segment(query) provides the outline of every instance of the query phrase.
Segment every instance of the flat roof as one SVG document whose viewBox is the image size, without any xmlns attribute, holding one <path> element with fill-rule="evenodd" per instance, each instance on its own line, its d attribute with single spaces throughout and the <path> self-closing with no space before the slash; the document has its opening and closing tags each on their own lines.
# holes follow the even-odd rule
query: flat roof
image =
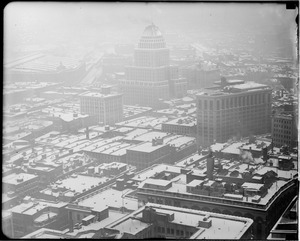
<svg viewBox="0 0 300 241">
<path fill-rule="evenodd" d="M 101 91 L 97 92 L 93 91 L 88 91 L 86 92 L 85 92 L 79 95 L 79 96 L 84 97 L 89 97 L 102 98 L 106 98 L 113 97 L 122 96 L 122 94 L 121 93 L 111 92 L 108 94 L 104 94 L 99 92 Z"/>
<path fill-rule="evenodd" d="M 169 133 L 164 132 L 154 131 L 149 131 L 145 133 L 138 136 L 137 135 L 135 139 L 134 137 L 134 140 L 145 141 L 152 141 L 152 139 L 159 138 L 157 139 L 163 138 L 169 135 L 167 134 Z"/>
<path fill-rule="evenodd" d="M 2 178 L 2 182 L 8 184 L 17 185 L 23 182 L 25 182 L 33 179 L 38 177 L 39 176 L 27 173 L 22 173 L 16 174 L 18 173 L 14 173 L 7 175 Z M 17 180 L 19 179 L 23 181 L 22 182 L 18 182 Z"/>
<path fill-rule="evenodd" d="M 152 203 L 147 203 L 146 205 L 133 213 L 109 225 L 108 228 L 115 229 L 121 232 L 125 232 L 135 234 L 141 231 L 153 223 L 146 223 L 142 221 L 142 213 L 145 208 L 150 207 L 159 213 L 174 215 L 174 220 L 170 221 L 170 223 L 192 227 L 199 229 L 190 237 L 200 239 L 240 239 L 249 229 L 253 223 L 253 220 L 249 218 L 239 217 L 222 214 L 208 212 L 177 207 Z M 199 221 L 205 217 L 208 217 L 212 222 L 212 226 L 209 228 L 204 228 L 198 227 Z"/>
<path fill-rule="evenodd" d="M 259 191 L 264 185 L 265 184 L 253 183 L 246 182 L 242 184 L 242 187 L 249 190 L 249 189 Z"/>
<path fill-rule="evenodd" d="M 175 163 L 176 166 L 181 167 L 187 167 L 193 163 L 198 161 L 206 156 L 207 155 L 197 154 L 199 153 L 195 153 Z"/>
<path fill-rule="evenodd" d="M 110 188 L 94 195 L 86 198 L 87 197 L 79 198 L 78 201 L 78 205 L 94 208 L 103 208 L 108 207 L 121 208 L 124 203 L 124 207 L 130 210 L 137 210 L 138 208 L 138 201 L 139 200 L 131 198 L 125 196 L 134 190 L 130 189 L 126 189 L 122 191 L 119 191 L 115 189 Z"/>
<path fill-rule="evenodd" d="M 153 185 L 160 186 L 164 187 L 170 184 L 172 182 L 167 180 L 157 179 L 150 178 L 145 180 L 140 184 L 140 188 L 141 187 L 145 186 L 145 184 L 149 184 Z"/>
<path fill-rule="evenodd" d="M 182 117 L 171 120 L 167 122 L 165 122 L 165 124 L 179 126 L 187 126 L 191 127 L 196 125 L 197 123 L 197 122 L 196 118 L 194 118 L 187 116 L 189 117 Z"/>
<path fill-rule="evenodd" d="M 40 211 L 48 207 L 51 207 L 60 208 L 65 206 L 69 203 L 63 202 L 56 202 L 41 200 L 33 200 L 35 201 L 30 201 L 26 203 L 24 203 L 24 202 L 16 206 L 15 206 L 11 209 L 10 210 L 15 213 L 21 213 L 27 215 L 34 215 Z"/>
<path fill-rule="evenodd" d="M 134 235 L 140 232 L 146 228 L 152 225 L 147 223 L 146 223 L 136 219 L 132 218 L 129 218 L 125 220 L 117 225 L 112 227 L 113 229 L 117 229 L 118 231 L 123 232 L 129 233 Z"/>
<path fill-rule="evenodd" d="M 188 187 L 195 187 L 203 183 L 205 181 L 201 180 L 194 180 L 187 184 Z"/>
<path fill-rule="evenodd" d="M 169 144 L 177 148 L 182 148 L 182 147 L 190 145 L 196 142 L 196 138 L 194 137 L 185 136 L 181 135 L 172 135 L 164 138 L 164 142 L 165 144 Z"/>
<path fill-rule="evenodd" d="M 93 185 L 94 187 L 98 186 L 100 182 L 103 183 L 109 180 L 109 178 L 107 177 L 96 177 L 84 175 L 75 175 L 73 178 L 71 175 L 71 177 L 64 179 L 59 182 L 61 183 L 56 185 L 61 188 L 65 187 L 67 189 L 72 190 L 78 193 L 82 193 L 92 188 Z"/>
<path fill-rule="evenodd" d="M 166 146 L 166 144 L 162 144 L 153 146 L 152 143 L 153 142 L 145 142 L 138 145 L 132 147 L 127 150 L 134 151 L 148 153 L 155 151 L 162 148 Z"/>
</svg>

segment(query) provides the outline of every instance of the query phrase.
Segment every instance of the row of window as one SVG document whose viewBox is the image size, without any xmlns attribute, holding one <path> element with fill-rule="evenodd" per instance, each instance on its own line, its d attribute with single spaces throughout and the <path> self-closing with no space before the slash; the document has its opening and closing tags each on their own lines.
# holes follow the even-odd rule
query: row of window
<svg viewBox="0 0 300 241">
<path fill-rule="evenodd" d="M 159 233 L 166 234 L 175 235 L 175 231 L 176 232 L 176 236 L 182 236 L 189 237 L 193 235 L 193 232 L 190 232 L 186 230 L 185 231 L 183 230 L 171 228 L 168 227 L 168 228 L 157 226 L 156 228 L 155 226 L 155 231 L 157 231 Z"/>
<path fill-rule="evenodd" d="M 271 98 L 269 93 L 265 99 L 265 94 L 255 94 L 257 95 L 252 95 L 236 97 L 229 98 L 220 100 L 216 100 L 216 110 L 231 108 L 235 108 L 238 107 L 251 105 L 264 104 L 267 102 L 271 102 Z M 198 109 L 205 109 L 214 110 L 214 101 L 212 100 L 203 100 L 199 99 L 198 102 Z"/>
<path fill-rule="evenodd" d="M 279 133 L 281 133 L 291 135 L 292 133 L 293 132 L 283 129 L 277 129 L 275 130 L 274 131 L 274 132 Z"/>
<path fill-rule="evenodd" d="M 278 124 L 274 124 L 275 129 L 276 128 L 287 129 L 291 129 L 291 126 L 289 126 Z"/>
<path fill-rule="evenodd" d="M 291 120 L 278 119 L 274 119 L 274 123 L 288 124 L 291 124 Z"/>
<path fill-rule="evenodd" d="M 281 134 L 275 133 L 272 135 L 276 138 L 282 138 L 287 139 L 291 139 L 291 135 L 287 133 L 285 134 Z"/>
<path fill-rule="evenodd" d="M 155 43 L 151 42 L 147 43 L 139 43 L 138 46 L 140 48 L 150 49 L 161 48 L 165 48 L 166 46 L 166 44 L 162 42 Z"/>
</svg>

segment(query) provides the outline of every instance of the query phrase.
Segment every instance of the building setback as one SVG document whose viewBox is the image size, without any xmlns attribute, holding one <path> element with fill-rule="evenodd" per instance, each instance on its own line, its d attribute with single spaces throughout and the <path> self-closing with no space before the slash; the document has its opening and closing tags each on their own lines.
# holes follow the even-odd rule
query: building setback
<svg viewBox="0 0 300 241">
<path fill-rule="evenodd" d="M 124 102 L 127 104 L 140 104 L 144 106 L 157 106 L 159 99 L 167 99 L 175 97 L 181 97 L 186 93 L 187 83 L 185 79 L 179 78 L 178 67 L 170 65 L 170 52 L 166 45 L 166 43 L 158 27 L 152 24 L 145 28 L 137 48 L 135 49 L 134 56 L 134 66 L 127 66 L 125 69 L 125 79 L 120 79 L 120 88 L 122 93 L 124 93 Z"/>
<path fill-rule="evenodd" d="M 215 142 L 226 142 L 229 138 L 236 137 L 267 133 L 271 131 L 271 89 L 265 85 L 252 82 L 237 84 L 233 84 L 223 79 L 219 86 L 208 88 L 197 95 L 197 124 L 198 144 L 205 147 Z"/>
<path fill-rule="evenodd" d="M 82 114 L 87 114 L 91 116 L 96 116 L 98 122 L 101 122 L 105 124 L 113 124 L 117 122 L 122 121 L 123 115 L 123 105 L 122 94 L 111 92 L 111 87 L 109 86 L 107 87 L 102 87 L 100 92 L 86 92 L 80 95 L 80 110 Z"/>
</svg>

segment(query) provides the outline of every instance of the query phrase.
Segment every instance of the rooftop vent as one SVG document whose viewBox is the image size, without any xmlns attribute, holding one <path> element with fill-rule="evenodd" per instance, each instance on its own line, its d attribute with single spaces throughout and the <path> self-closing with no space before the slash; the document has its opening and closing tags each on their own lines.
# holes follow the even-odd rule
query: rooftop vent
<svg viewBox="0 0 300 241">
<path fill-rule="evenodd" d="M 24 180 L 23 177 L 18 177 L 17 180 L 18 183 L 24 182 L 22 181 Z"/>
<path fill-rule="evenodd" d="M 212 224 L 212 221 L 209 215 L 207 215 L 203 217 L 202 220 L 199 220 L 198 225 L 198 227 L 206 228 L 210 228 Z"/>
</svg>

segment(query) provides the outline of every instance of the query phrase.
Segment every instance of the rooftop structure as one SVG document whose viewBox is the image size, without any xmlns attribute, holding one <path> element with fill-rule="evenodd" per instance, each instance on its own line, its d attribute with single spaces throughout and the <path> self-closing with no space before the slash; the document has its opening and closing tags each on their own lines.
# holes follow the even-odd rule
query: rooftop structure
<svg viewBox="0 0 300 241">
<path fill-rule="evenodd" d="M 155 204 L 151 203 L 147 203 L 145 206 L 107 226 L 104 230 L 104 232 L 111 233 L 118 232 L 122 238 L 164 238 L 177 238 L 204 239 L 217 239 L 225 237 L 229 239 L 238 239 L 250 237 L 250 228 L 253 222 L 251 219 L 247 218 L 237 217 L 188 209 Z"/>
<path fill-rule="evenodd" d="M 193 168 L 178 168 L 177 174 L 162 174 L 165 173 L 173 173 L 165 168 L 161 168 L 156 171 L 149 169 L 144 173 L 139 173 L 140 178 L 136 178 L 131 179 L 139 183 L 137 194 L 138 200 L 145 203 L 152 202 L 181 207 L 188 207 L 194 209 L 234 215 L 237 216 L 245 216 L 254 219 L 258 223 L 262 222 L 261 216 L 271 215 L 276 208 L 277 211 L 274 218 L 269 220 L 261 226 L 255 226 L 254 231 L 255 237 L 266 237 L 271 226 L 285 207 L 279 208 L 279 203 L 282 198 L 289 200 L 295 196 L 297 170 L 279 170 L 275 167 L 264 167 L 260 164 L 247 164 L 236 161 L 222 160 L 214 158 L 206 158 L 192 163 Z M 145 178 L 141 178 L 142 174 Z M 155 183 L 152 182 L 155 178 Z"/>
</svg>

